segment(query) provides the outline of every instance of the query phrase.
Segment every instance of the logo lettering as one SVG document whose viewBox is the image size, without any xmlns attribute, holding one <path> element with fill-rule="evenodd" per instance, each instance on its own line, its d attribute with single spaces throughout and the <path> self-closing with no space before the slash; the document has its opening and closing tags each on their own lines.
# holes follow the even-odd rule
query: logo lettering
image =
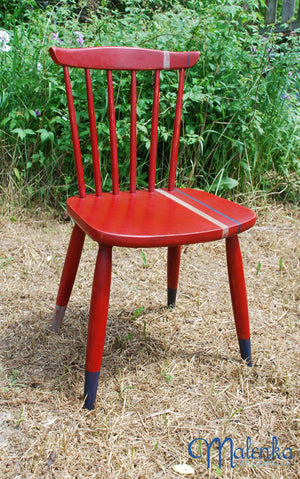
<svg viewBox="0 0 300 479">
<path fill-rule="evenodd" d="M 206 444 L 207 460 L 207 468 L 209 469 L 211 465 L 211 453 L 213 444 L 217 444 L 218 450 L 218 465 L 221 470 L 223 460 L 226 452 L 223 449 L 225 444 L 229 442 L 229 456 L 231 469 L 237 466 L 241 467 L 242 466 L 252 465 L 256 467 L 268 466 L 273 467 L 281 465 L 289 466 L 293 461 L 293 452 L 291 448 L 287 447 L 283 450 L 281 455 L 277 437 L 275 435 L 272 439 L 272 446 L 270 449 L 265 446 L 261 448 L 257 447 L 251 447 L 252 439 L 248 436 L 246 440 L 245 448 L 240 447 L 234 448 L 233 441 L 229 436 L 222 442 L 220 438 L 216 437 L 209 442 L 204 437 L 197 438 L 191 441 L 188 446 L 188 451 L 190 456 L 195 459 L 200 459 L 202 456 L 202 444 Z M 198 455 L 194 454 L 192 450 L 193 445 L 195 447 L 197 442 L 200 454 Z M 233 462 L 235 458 L 236 463 Z"/>
</svg>

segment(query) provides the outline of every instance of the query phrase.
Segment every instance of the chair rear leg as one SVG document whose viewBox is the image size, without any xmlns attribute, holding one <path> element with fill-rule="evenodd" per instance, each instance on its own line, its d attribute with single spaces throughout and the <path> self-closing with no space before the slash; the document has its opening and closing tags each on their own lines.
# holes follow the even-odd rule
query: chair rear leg
<svg viewBox="0 0 300 479">
<path fill-rule="evenodd" d="M 69 299 L 71 294 L 80 260 L 85 237 L 85 233 L 75 224 L 70 240 L 66 256 L 58 292 L 52 326 L 55 331 L 57 331 L 61 325 Z"/>
<path fill-rule="evenodd" d="M 112 248 L 99 246 L 99 250 L 95 269 L 91 301 L 87 342 L 86 361 L 85 384 L 84 392 L 85 402 L 84 406 L 89 410 L 94 409 L 96 395 L 105 339 L 107 318 L 109 303 L 111 276 Z"/>
<path fill-rule="evenodd" d="M 228 272 L 231 295 L 232 303 L 237 334 L 239 343 L 240 351 L 242 359 L 246 360 L 248 366 L 252 367 L 249 320 L 246 288 L 241 253 L 239 243 L 238 236 L 234 236 L 226 239 L 226 248 Z"/>
<path fill-rule="evenodd" d="M 180 262 L 181 250 L 181 246 L 176 246 L 172 247 L 168 247 L 167 271 L 168 298 L 168 307 L 171 308 L 175 307 L 177 291 L 179 274 Z"/>
</svg>

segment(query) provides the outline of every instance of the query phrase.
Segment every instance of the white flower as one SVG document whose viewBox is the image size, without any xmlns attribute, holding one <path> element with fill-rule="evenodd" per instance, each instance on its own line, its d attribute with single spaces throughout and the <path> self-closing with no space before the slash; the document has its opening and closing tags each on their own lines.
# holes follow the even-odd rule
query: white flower
<svg viewBox="0 0 300 479">
<path fill-rule="evenodd" d="M 10 41 L 10 38 L 8 32 L 4 30 L 0 30 L 0 50 L 5 51 L 9 51 L 11 48 L 12 47 L 6 44 Z"/>
<path fill-rule="evenodd" d="M 42 71 L 43 69 L 43 67 L 41 63 L 39 61 L 37 64 L 37 69 L 38 71 Z"/>
<path fill-rule="evenodd" d="M 9 36 L 8 32 L 4 30 L 0 30 L 0 41 L 5 41 L 3 42 L 8 43 L 10 39 Z"/>
</svg>

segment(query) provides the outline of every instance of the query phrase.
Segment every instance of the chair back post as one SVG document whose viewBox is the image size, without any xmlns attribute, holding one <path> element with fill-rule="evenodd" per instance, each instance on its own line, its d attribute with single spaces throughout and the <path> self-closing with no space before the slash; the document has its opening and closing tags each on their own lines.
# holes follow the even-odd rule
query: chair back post
<svg viewBox="0 0 300 479">
<path fill-rule="evenodd" d="M 64 65 L 63 69 L 64 73 L 65 82 L 68 107 L 70 121 L 72 141 L 75 160 L 75 164 L 78 184 L 79 195 L 83 199 L 86 195 L 84 176 L 82 162 L 78 131 L 72 91 L 70 77 L 68 67 Z"/>
<path fill-rule="evenodd" d="M 112 70 L 108 69 L 107 72 L 108 99 L 109 122 L 110 134 L 111 163 L 112 177 L 112 188 L 113 194 L 119 194 L 119 187 L 118 164 L 117 137 L 116 130 L 115 107 L 114 102 L 113 81 L 112 74 Z"/>
<path fill-rule="evenodd" d="M 101 196 L 102 192 L 101 179 L 100 165 L 98 144 L 96 123 L 93 96 L 91 80 L 90 70 L 86 68 L 85 71 L 86 85 L 87 95 L 88 109 L 89 119 L 90 133 L 92 153 L 93 167 L 94 174 L 95 190 L 96 196 Z"/>
<path fill-rule="evenodd" d="M 136 114 L 137 95 L 136 90 L 136 71 L 132 69 L 131 76 L 131 109 L 130 132 L 130 193 L 136 193 L 136 170 L 137 148 L 137 137 Z"/>
<path fill-rule="evenodd" d="M 155 78 L 153 94 L 152 118 L 151 135 L 150 148 L 149 171 L 149 179 L 148 188 L 149 192 L 153 192 L 155 188 L 156 165 L 157 151 L 157 138 L 158 126 L 159 104 L 159 99 L 160 77 L 160 70 L 155 70 Z"/>
<path fill-rule="evenodd" d="M 184 67 L 180 69 L 178 91 L 177 96 L 175 117 L 174 122 L 173 137 L 172 142 L 170 164 L 169 175 L 168 190 L 173 191 L 175 187 L 176 172 L 177 166 L 178 151 L 179 145 L 180 130 L 182 109 L 183 94 L 185 71 Z"/>
</svg>

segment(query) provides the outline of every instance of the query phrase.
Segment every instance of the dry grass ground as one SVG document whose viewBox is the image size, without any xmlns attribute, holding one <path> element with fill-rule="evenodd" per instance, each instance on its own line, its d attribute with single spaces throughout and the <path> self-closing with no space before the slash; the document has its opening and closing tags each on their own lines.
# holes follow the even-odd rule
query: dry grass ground
<svg viewBox="0 0 300 479">
<path fill-rule="evenodd" d="M 188 464 L 194 468 L 194 478 L 284 478 L 295 479 L 299 476 L 299 328 L 299 213 L 294 207 L 271 206 L 258 209 L 259 219 L 256 227 L 241 236 L 250 311 L 254 364 L 252 370 L 242 363 L 239 356 L 230 301 L 223 242 L 185 247 L 183 251 L 178 302 L 175 310 L 166 310 L 166 250 L 146 250 L 146 267 L 140 251 L 115 248 L 107 337 L 95 411 L 82 410 L 82 399 L 87 321 L 96 247 L 91 241 L 87 241 L 63 327 L 58 335 L 49 330 L 62 265 L 71 229 L 71 223 L 62 224 L 52 219 L 23 217 L 20 221 L 10 217 L 15 213 L 5 213 L 0 220 L 0 295 L 0 478 L 105 478 L 136 479 L 185 477 L 174 471 L 173 465 Z M 188 444 L 199 436 L 207 439 L 232 437 L 234 448 L 246 448 L 246 437 L 251 437 L 252 447 L 272 449 L 272 438 L 276 435 L 281 456 L 284 448 L 291 448 L 294 456 L 293 463 L 239 466 L 234 469 L 230 466 L 229 445 L 223 446 L 222 469 L 218 470 L 217 450 L 213 450 L 210 470 L 206 466 L 205 446 L 202 458 L 192 459 L 188 453 Z"/>
</svg>

